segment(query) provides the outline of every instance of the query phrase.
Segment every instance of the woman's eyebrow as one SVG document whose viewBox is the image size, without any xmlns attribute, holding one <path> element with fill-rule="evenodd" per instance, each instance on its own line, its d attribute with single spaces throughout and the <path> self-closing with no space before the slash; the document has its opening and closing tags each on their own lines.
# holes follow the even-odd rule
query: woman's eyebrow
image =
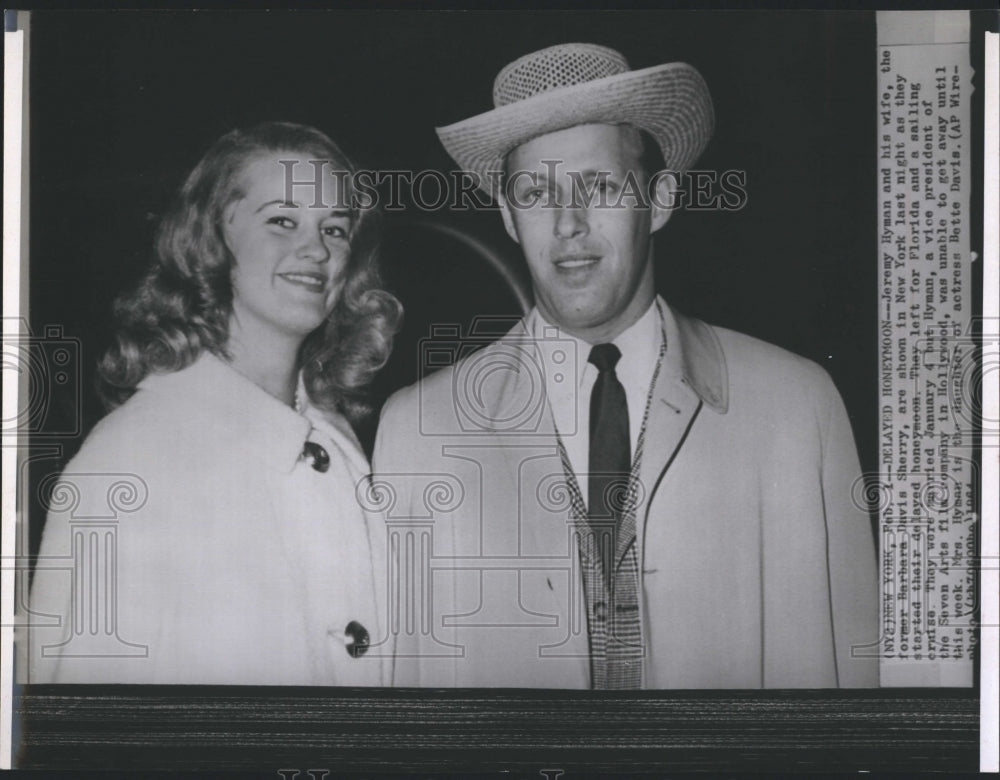
<svg viewBox="0 0 1000 780">
<path fill-rule="evenodd" d="M 281 199 L 276 199 L 264 203 L 256 209 L 254 213 L 258 213 L 267 207 L 276 204 L 289 208 L 298 208 L 298 204 Z"/>
<path fill-rule="evenodd" d="M 268 207 L 274 205 L 286 208 L 300 208 L 300 204 L 294 202 L 281 199 L 275 199 L 261 204 L 253 213 L 258 213 Z M 334 218 L 339 218 L 350 219 L 352 213 L 347 209 L 331 209 L 328 216 Z"/>
</svg>

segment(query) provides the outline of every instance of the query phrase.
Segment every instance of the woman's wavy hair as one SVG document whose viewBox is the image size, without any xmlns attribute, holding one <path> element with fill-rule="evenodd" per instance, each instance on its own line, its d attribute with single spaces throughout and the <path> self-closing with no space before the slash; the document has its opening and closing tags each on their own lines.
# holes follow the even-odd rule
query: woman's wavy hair
<svg viewBox="0 0 1000 780">
<path fill-rule="evenodd" d="M 247 165 L 268 154 L 308 155 L 310 160 L 329 161 L 330 168 L 323 167 L 321 175 L 328 176 L 330 171 L 348 171 L 348 185 L 358 169 L 330 138 L 312 127 L 284 122 L 270 122 L 231 131 L 216 141 L 187 177 L 174 203 L 159 225 L 153 264 L 136 289 L 120 297 L 114 305 L 119 327 L 115 341 L 99 363 L 100 391 L 110 409 L 134 394 L 137 385 L 150 373 L 169 373 L 188 367 L 205 349 L 226 361 L 233 291 L 230 277 L 236 261 L 225 243 L 222 224 L 227 207 L 245 195 L 240 184 Z M 351 251 L 340 299 L 328 319 L 303 341 L 298 360 L 311 402 L 321 409 L 339 411 L 355 423 L 370 412 L 366 389 L 389 356 L 403 311 L 397 299 L 380 288 L 377 260 L 378 215 L 372 204 L 360 204 L 349 188 L 347 194 L 351 199 Z"/>
</svg>

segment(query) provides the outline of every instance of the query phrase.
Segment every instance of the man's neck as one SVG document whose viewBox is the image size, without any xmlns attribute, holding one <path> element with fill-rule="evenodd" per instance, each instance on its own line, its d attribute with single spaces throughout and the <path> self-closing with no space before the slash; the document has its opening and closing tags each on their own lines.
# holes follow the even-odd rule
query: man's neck
<svg viewBox="0 0 1000 780">
<path fill-rule="evenodd" d="M 624 312 L 622 317 L 594 327 L 577 329 L 555 321 L 539 307 L 538 314 L 546 324 L 558 327 L 561 333 L 572 336 L 590 345 L 611 342 L 638 322 L 650 309 L 655 304 L 655 294 L 643 305 L 633 306 Z"/>
</svg>

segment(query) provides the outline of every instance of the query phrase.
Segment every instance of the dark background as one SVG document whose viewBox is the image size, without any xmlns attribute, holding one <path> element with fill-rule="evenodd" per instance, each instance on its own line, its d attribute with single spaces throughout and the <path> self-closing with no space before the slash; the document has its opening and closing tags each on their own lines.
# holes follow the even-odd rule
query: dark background
<svg viewBox="0 0 1000 780">
<path fill-rule="evenodd" d="M 110 302 L 146 262 L 154 216 L 207 145 L 233 125 L 270 117 L 313 122 L 370 165 L 451 166 L 430 128 L 488 109 L 491 82 L 499 67 L 528 50 L 577 39 L 619 46 L 637 68 L 683 58 L 703 72 L 715 98 L 718 127 L 699 167 L 748 170 L 750 201 L 740 213 L 678 213 L 657 242 L 660 291 L 683 311 L 765 338 L 818 361 L 830 371 L 847 403 L 865 469 L 874 469 L 876 416 L 874 128 L 875 66 L 874 13 L 728 13 L 482 14 L 149 14 L 40 13 L 33 15 L 31 47 L 32 326 L 40 339 L 45 325 L 58 325 L 81 351 L 82 394 L 55 381 L 33 426 L 35 465 L 52 471 L 65 462 L 102 411 L 89 389 L 94 364 L 110 333 Z M 410 773 L 540 777 L 542 767 L 562 767 L 567 777 L 693 771 L 723 774 L 757 771 L 972 772 L 978 760 L 978 697 L 975 690 L 641 692 L 625 699 L 600 692 L 439 692 L 176 687 L 108 692 L 36 688 L 33 696 L 15 696 L 15 724 L 24 723 L 21 766 L 148 770 L 151 765 L 191 770 L 254 769 L 283 766 L 379 775 Z M 476 257 L 426 231 L 390 218 L 387 242 L 392 280 L 410 315 L 382 391 L 416 375 L 415 342 L 433 319 L 467 324 L 474 313 L 515 308 Z M 462 227 L 518 259 L 495 214 L 435 216 Z M 981 215 L 982 160 L 973 155 L 972 212 Z M 982 124 L 982 97 L 973 97 L 973 126 Z M 993 9 L 973 23 L 996 31 Z M 982 47 L 973 45 L 973 67 L 981 69 Z"/>
<path fill-rule="evenodd" d="M 875 18 L 869 12 L 584 12 L 358 11 L 327 12 L 46 11 L 31 17 L 30 128 L 30 316 L 36 338 L 52 325 L 79 348 L 70 382 L 50 385 L 30 482 L 63 467 L 104 411 L 93 390 L 95 364 L 112 337 L 111 301 L 137 280 L 148 260 L 156 220 L 192 165 L 218 136 L 234 127 L 272 118 L 312 124 L 333 136 L 364 168 L 413 170 L 454 168 L 432 129 L 490 109 L 493 77 L 504 64 L 530 51 L 561 42 L 587 41 L 622 50 L 635 69 L 681 59 L 702 72 L 714 97 L 717 129 L 697 168 L 746 171 L 748 200 L 741 211 L 680 211 L 656 237 L 657 287 L 668 301 L 688 314 L 765 339 L 818 362 L 831 373 L 847 405 L 865 471 L 876 470 L 876 387 Z M 457 227 L 491 246 L 526 275 L 521 258 L 494 211 L 421 213 L 411 210 L 387 215 L 384 248 L 387 284 L 406 307 L 406 324 L 376 391 L 381 396 L 417 379 L 419 343 L 434 322 L 469 326 L 475 315 L 519 315 L 517 300 L 479 255 L 427 225 L 437 222 Z M 31 549 L 36 550 L 42 522 L 33 513 Z"/>
</svg>

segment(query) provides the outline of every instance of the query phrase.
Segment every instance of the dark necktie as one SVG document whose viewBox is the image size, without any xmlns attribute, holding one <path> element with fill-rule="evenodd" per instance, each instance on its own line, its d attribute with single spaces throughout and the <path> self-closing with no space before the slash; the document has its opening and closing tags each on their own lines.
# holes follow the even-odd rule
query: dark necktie
<svg viewBox="0 0 1000 780">
<path fill-rule="evenodd" d="M 615 549 L 617 545 L 616 533 L 624 506 L 631 466 L 628 411 L 625 391 L 615 372 L 615 367 L 622 354 L 614 344 L 606 343 L 593 346 L 588 360 L 600 371 L 591 395 L 588 491 L 588 519 L 596 537 L 609 590 L 613 579 Z"/>
</svg>

